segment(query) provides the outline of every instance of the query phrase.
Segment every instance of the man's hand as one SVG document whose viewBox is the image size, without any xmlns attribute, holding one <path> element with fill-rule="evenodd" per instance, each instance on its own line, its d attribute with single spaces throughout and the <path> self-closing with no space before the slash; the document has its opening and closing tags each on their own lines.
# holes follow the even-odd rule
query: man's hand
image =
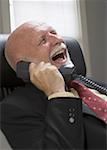
<svg viewBox="0 0 107 150">
<path fill-rule="evenodd" d="M 41 90 L 48 96 L 54 93 L 59 92 L 65 92 L 65 85 L 64 80 L 61 74 L 58 70 L 56 66 L 52 65 L 49 63 L 40 62 L 39 64 L 31 63 L 29 69 L 30 74 L 30 78 L 31 82 Z"/>
</svg>

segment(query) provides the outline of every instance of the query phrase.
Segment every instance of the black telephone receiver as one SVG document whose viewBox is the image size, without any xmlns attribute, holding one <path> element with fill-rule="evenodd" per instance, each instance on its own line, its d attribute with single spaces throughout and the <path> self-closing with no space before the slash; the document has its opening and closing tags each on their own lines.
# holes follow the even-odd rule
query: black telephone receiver
<svg viewBox="0 0 107 150">
<path fill-rule="evenodd" d="M 29 72 L 29 65 L 31 62 L 20 61 L 17 63 L 16 70 L 17 77 L 22 79 L 26 82 L 29 82 L 30 81 Z M 75 67 L 67 67 L 66 65 L 62 65 L 59 70 L 62 75 L 63 76 L 66 83 L 70 80 L 73 79 L 73 75 L 75 70 Z"/>
<path fill-rule="evenodd" d="M 30 82 L 29 69 L 29 64 L 32 62 L 19 61 L 16 66 L 16 74 L 18 78 L 20 78 L 25 82 Z"/>
<path fill-rule="evenodd" d="M 76 69 L 75 65 L 74 67 L 67 67 L 66 65 L 62 65 L 64 66 L 61 66 L 59 70 L 62 75 L 63 76 L 66 83 L 71 80 L 75 80 L 73 79 L 81 81 L 83 84 L 90 88 L 93 88 L 103 94 L 107 95 L 107 88 L 90 79 L 85 77 L 81 75 L 76 74 Z M 30 82 L 29 69 L 29 64 L 32 62 L 30 62 L 21 61 L 17 63 L 16 71 L 17 77 L 23 79 L 25 83 L 26 82 Z"/>
</svg>

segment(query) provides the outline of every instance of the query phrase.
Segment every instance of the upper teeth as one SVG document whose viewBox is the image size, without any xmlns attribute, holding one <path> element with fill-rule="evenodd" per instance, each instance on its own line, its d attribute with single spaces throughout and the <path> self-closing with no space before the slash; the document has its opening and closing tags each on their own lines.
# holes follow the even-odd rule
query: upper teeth
<svg viewBox="0 0 107 150">
<path fill-rule="evenodd" d="M 54 57 L 59 54 L 63 53 L 65 51 L 61 50 L 59 51 L 58 51 L 52 56 Z"/>
<path fill-rule="evenodd" d="M 64 52 L 64 49 L 66 49 L 66 45 L 63 43 L 61 43 L 61 45 L 57 47 L 51 52 L 50 57 L 52 57 Z"/>
</svg>

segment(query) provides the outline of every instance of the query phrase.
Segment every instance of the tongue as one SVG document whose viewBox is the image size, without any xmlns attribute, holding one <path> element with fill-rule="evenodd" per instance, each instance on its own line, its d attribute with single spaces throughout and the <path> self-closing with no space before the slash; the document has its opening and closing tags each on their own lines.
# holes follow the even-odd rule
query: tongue
<svg viewBox="0 0 107 150">
<path fill-rule="evenodd" d="M 60 63 L 64 61 L 64 58 L 59 58 L 57 59 L 53 62 L 57 62 Z"/>
<path fill-rule="evenodd" d="M 59 60 L 60 59 L 64 59 L 64 56 L 62 52 L 61 54 L 59 54 L 54 57 L 53 56 L 53 61 Z"/>
</svg>

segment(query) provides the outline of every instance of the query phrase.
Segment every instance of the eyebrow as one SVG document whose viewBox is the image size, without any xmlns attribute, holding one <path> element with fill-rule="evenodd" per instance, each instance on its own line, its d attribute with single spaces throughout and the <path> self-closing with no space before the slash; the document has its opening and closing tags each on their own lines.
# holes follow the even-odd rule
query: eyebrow
<svg viewBox="0 0 107 150">
<path fill-rule="evenodd" d="M 38 44 L 36 45 L 40 45 L 42 38 L 43 40 L 46 36 L 47 31 L 43 30 L 42 30 L 38 32 L 42 35 L 40 35 L 38 40 L 37 41 Z M 57 34 L 56 30 L 52 28 L 49 28 L 51 29 L 47 32 L 56 33 Z"/>
</svg>

